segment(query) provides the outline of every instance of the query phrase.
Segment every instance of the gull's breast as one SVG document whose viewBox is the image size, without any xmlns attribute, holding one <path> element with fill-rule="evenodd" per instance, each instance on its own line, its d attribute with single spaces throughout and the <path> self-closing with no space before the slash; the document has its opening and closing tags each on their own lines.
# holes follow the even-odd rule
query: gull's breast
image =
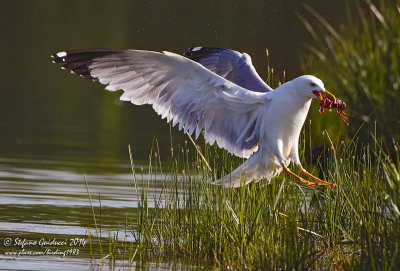
<svg viewBox="0 0 400 271">
<path fill-rule="evenodd" d="M 288 101 L 276 102 L 272 103 L 264 119 L 264 130 L 266 142 L 265 143 L 269 145 L 269 149 L 273 149 L 276 147 L 270 145 L 277 144 L 282 144 L 282 149 L 285 159 L 289 154 L 294 144 L 297 144 L 301 130 L 306 118 L 311 103 L 311 99 L 304 102 L 296 101 Z"/>
</svg>

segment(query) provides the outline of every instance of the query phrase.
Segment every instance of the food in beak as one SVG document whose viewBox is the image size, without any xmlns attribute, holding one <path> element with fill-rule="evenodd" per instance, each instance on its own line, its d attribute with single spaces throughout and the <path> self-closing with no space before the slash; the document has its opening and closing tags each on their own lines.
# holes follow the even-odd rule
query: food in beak
<svg viewBox="0 0 400 271">
<path fill-rule="evenodd" d="M 315 90 L 314 89 L 313 94 L 321 101 L 323 99 L 322 95 L 319 93 L 321 92 L 319 92 Z"/>
<path fill-rule="evenodd" d="M 326 90 L 324 91 L 326 92 L 322 92 L 322 93 L 315 90 L 314 89 L 313 93 L 319 100 L 323 100 L 323 97 L 329 98 L 331 100 L 335 103 L 336 103 L 336 98 L 333 94 Z"/>
<path fill-rule="evenodd" d="M 345 125 L 349 125 L 348 121 L 347 121 L 349 116 L 351 116 L 351 115 L 344 112 L 345 108 L 346 110 L 346 105 L 342 100 L 338 99 L 335 98 L 334 100 L 329 97 L 323 97 L 320 103 L 319 112 L 323 114 L 325 114 L 324 109 L 326 108 L 330 110 L 333 108 L 335 108 L 337 113 L 342 120 L 347 124 Z"/>
<path fill-rule="evenodd" d="M 335 104 L 336 102 L 336 98 L 333 94 L 326 90 L 324 90 L 326 91 L 322 93 L 322 96 L 328 98 L 334 102 Z"/>
</svg>

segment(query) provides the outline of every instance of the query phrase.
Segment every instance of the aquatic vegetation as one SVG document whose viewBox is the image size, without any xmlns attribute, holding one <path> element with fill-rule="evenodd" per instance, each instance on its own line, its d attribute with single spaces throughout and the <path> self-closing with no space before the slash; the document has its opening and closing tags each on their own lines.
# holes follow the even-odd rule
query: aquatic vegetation
<svg viewBox="0 0 400 271">
<path fill-rule="evenodd" d="M 363 140 L 370 139 L 370 132 L 376 128 L 387 141 L 394 137 L 399 139 L 400 131 L 400 112 L 399 108 L 400 100 L 400 9 L 397 1 L 380 1 L 347 1 L 347 22 L 337 28 L 324 19 L 324 15 L 307 5 L 304 6 L 310 15 L 306 18 L 299 15 L 314 41 L 307 45 L 308 51 L 303 56 L 303 70 L 319 77 L 346 101 L 349 111 L 353 115 L 350 128 L 354 134 L 361 125 L 366 126 L 357 133 Z M 343 125 L 335 121 L 334 127 L 328 127 L 332 124 L 318 124 L 328 128 L 329 132 Z M 379 6 L 373 3 L 378 2 Z"/>
<path fill-rule="evenodd" d="M 110 239 L 108 257 L 112 260 L 161 260 L 166 261 L 174 259 L 226 269 L 230 268 L 301 269 L 334 268 L 346 270 L 352 269 L 391 270 L 400 264 L 400 211 L 400 175 L 399 144 L 394 142 L 396 161 L 391 160 L 386 150 L 376 141 L 374 145 L 358 146 L 357 141 L 348 140 L 331 143 L 329 136 L 325 133 L 326 153 L 320 162 L 326 164 L 324 174 L 326 178 L 337 183 L 338 187 L 315 189 L 301 186 L 292 180 L 282 177 L 274 178 L 270 184 L 263 182 L 252 184 L 235 189 L 214 186 L 209 182 L 239 164 L 240 160 L 213 146 L 205 145 L 201 147 L 189 144 L 171 150 L 171 162 L 168 167 L 161 161 L 156 148 L 151 152 L 147 180 L 135 179 L 134 189 L 140 198 L 136 213 L 126 217 L 127 236 L 133 237 L 133 242 L 117 242 Z M 161 189 L 150 189 L 154 184 L 152 176 L 161 169 L 173 172 L 165 180 Z M 319 170 L 318 164 L 308 168 Z M 155 206 L 148 205 L 150 200 L 156 202 Z M 103 252 L 107 245 L 103 243 Z"/>
</svg>

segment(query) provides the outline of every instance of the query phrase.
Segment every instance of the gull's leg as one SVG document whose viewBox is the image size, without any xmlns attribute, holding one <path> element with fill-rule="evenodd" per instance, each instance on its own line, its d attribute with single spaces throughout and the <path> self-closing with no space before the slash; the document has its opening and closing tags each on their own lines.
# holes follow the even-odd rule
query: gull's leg
<svg viewBox="0 0 400 271">
<path fill-rule="evenodd" d="M 312 182 L 307 181 L 297 175 L 289 170 L 285 165 L 286 164 L 281 163 L 281 165 L 283 169 L 283 171 L 287 173 L 296 179 L 299 183 L 307 186 L 311 186 L 313 187 L 317 186 L 317 184 Z"/>
<path fill-rule="evenodd" d="M 332 186 L 336 186 L 336 184 L 334 183 L 330 183 L 322 180 L 314 176 L 306 171 L 301 165 L 302 164 L 298 164 L 298 166 L 300 170 L 301 173 L 315 181 L 318 185 Z"/>
</svg>

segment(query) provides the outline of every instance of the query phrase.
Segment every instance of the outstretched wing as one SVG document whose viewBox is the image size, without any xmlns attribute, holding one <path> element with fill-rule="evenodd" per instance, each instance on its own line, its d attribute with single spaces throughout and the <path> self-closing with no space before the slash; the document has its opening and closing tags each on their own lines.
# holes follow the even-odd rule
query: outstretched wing
<svg viewBox="0 0 400 271">
<path fill-rule="evenodd" d="M 199 63 L 208 69 L 230 81 L 246 89 L 257 92 L 269 92 L 274 90 L 264 82 L 258 74 L 252 64 L 250 56 L 245 53 L 240 53 L 236 51 L 228 49 L 215 47 L 195 47 L 188 49 L 190 50 L 183 55 Z"/>
<path fill-rule="evenodd" d="M 247 90 L 221 77 L 193 61 L 177 54 L 166 52 L 162 53 L 136 50 L 76 50 L 57 53 L 52 56 L 55 63 L 62 63 L 64 68 L 95 82 L 107 85 L 106 89 L 113 91 L 123 89 L 125 93 L 119 98 L 137 105 L 151 104 L 155 111 L 174 125 L 179 124 L 179 129 L 184 129 L 190 135 L 196 131 L 196 139 L 203 129 L 206 141 L 211 144 L 215 142 L 221 147 L 240 157 L 248 157 L 258 149 L 260 122 L 268 99 L 265 93 L 258 93 Z"/>
</svg>

